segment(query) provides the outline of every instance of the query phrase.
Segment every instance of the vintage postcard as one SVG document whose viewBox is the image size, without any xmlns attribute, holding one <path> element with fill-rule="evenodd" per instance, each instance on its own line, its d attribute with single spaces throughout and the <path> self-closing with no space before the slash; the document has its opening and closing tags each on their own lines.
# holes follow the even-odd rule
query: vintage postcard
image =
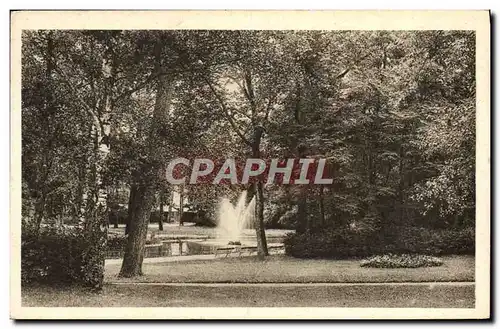
<svg viewBox="0 0 500 329">
<path fill-rule="evenodd" d="M 490 12 L 478 11 L 16 11 L 11 14 L 11 317 L 15 319 L 488 319 L 490 315 Z"/>
</svg>

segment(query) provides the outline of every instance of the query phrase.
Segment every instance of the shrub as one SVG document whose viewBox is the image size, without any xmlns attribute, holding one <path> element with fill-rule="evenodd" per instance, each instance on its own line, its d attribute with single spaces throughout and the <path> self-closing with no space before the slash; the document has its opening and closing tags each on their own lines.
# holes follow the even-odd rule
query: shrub
<svg viewBox="0 0 500 329">
<path fill-rule="evenodd" d="M 128 215 L 128 211 L 126 207 L 120 206 L 116 206 L 109 209 L 109 220 L 110 224 L 116 224 L 114 223 L 122 224 L 126 224 L 127 222 Z"/>
<path fill-rule="evenodd" d="M 152 211 L 150 215 L 150 223 L 159 223 L 160 219 L 161 213 L 160 211 Z M 162 218 L 164 222 L 165 220 L 166 222 L 166 218 L 168 214 L 167 212 L 165 213 L 164 213 Z"/>
<path fill-rule="evenodd" d="M 444 263 L 442 260 L 436 257 L 426 255 L 404 254 L 400 255 L 388 254 L 383 255 L 379 255 L 370 257 L 361 261 L 360 266 L 363 267 L 386 268 L 410 268 L 425 267 L 440 266 Z"/>
<path fill-rule="evenodd" d="M 390 233 L 381 234 L 377 231 L 355 231 L 345 228 L 336 230 L 332 229 L 313 234 L 298 234 L 294 233 L 287 236 L 284 241 L 286 254 L 300 258 L 330 258 L 339 259 L 363 257 L 389 253 L 398 254 L 424 254 L 436 256 L 454 254 L 474 254 L 475 248 L 475 238 L 473 229 L 458 229 L 439 230 L 415 227 L 394 227 Z"/>
<path fill-rule="evenodd" d="M 120 250 L 124 250 L 127 242 L 127 236 L 121 235 L 113 235 L 109 234 L 108 237 L 107 246 L 107 250 L 111 250 L 115 251 Z"/>
<path fill-rule="evenodd" d="M 392 231 L 391 235 L 385 237 L 388 242 L 388 248 L 392 248 L 392 252 L 418 254 L 438 255 L 461 254 L 469 254 L 473 255 L 475 251 L 475 233 L 473 228 L 457 229 L 432 229 L 420 227 L 396 227 Z"/>
<path fill-rule="evenodd" d="M 104 262 L 105 238 L 100 230 L 93 232 L 88 232 L 80 228 L 67 228 L 43 227 L 38 230 L 29 225 L 23 225 L 22 232 L 21 257 L 21 277 L 23 283 L 37 282 L 53 284 L 80 284 L 98 289 L 102 287 L 104 272 Z"/>
<path fill-rule="evenodd" d="M 300 258 L 330 258 L 339 259 L 370 256 L 375 253 L 376 247 L 379 244 L 375 242 L 377 238 L 373 233 L 367 233 L 355 234 L 345 229 L 339 230 L 330 230 L 325 232 L 313 234 L 290 234 L 286 236 L 284 240 L 285 252 L 289 255 Z"/>
</svg>

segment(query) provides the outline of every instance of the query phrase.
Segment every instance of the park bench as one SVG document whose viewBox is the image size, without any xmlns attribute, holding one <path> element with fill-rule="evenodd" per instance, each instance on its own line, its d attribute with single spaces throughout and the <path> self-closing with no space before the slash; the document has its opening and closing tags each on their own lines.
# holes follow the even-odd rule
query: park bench
<svg viewBox="0 0 500 329">
<path fill-rule="evenodd" d="M 255 252 L 256 254 L 257 250 L 257 246 L 234 246 L 233 245 L 229 246 L 217 247 L 215 250 L 215 258 L 219 255 L 226 255 L 223 257 L 227 258 L 230 255 L 234 253 L 236 254 L 237 252 L 238 257 L 239 257 L 246 252 L 248 252 L 248 256 Z M 280 245 L 272 245 L 267 247 L 269 251 L 274 250 L 281 249 L 284 247 Z"/>
</svg>

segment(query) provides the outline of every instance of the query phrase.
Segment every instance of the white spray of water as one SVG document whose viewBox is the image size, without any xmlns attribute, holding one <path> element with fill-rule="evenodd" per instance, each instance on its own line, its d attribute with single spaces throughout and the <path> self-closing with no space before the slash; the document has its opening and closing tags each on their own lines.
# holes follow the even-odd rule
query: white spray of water
<svg viewBox="0 0 500 329">
<path fill-rule="evenodd" d="M 247 192 L 245 190 L 240 196 L 235 207 L 228 198 L 223 198 L 220 203 L 219 208 L 217 231 L 217 238 L 227 242 L 231 241 L 233 242 L 240 241 L 244 230 L 246 228 L 252 223 L 254 216 L 255 202 L 255 198 L 254 196 L 248 205 L 246 205 Z"/>
</svg>

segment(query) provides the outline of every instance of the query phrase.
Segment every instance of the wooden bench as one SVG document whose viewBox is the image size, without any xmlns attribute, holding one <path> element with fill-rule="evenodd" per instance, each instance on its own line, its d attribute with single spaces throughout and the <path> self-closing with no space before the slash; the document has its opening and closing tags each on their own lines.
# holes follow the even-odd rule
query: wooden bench
<svg viewBox="0 0 500 329">
<path fill-rule="evenodd" d="M 248 252 L 248 256 L 255 252 L 256 254 L 257 250 L 257 246 L 247 246 L 231 245 L 229 246 L 219 247 L 215 248 L 215 257 L 216 257 L 221 254 L 225 255 L 224 259 L 225 258 L 234 253 L 237 253 L 239 258 L 240 256 L 246 252 Z M 268 246 L 268 250 L 271 251 L 269 250 L 283 249 L 282 245 L 278 246 Z"/>
<path fill-rule="evenodd" d="M 227 246 L 223 247 L 216 247 L 215 250 L 215 257 L 216 257 L 220 254 L 225 254 L 225 257 L 228 257 L 232 252 L 237 250 L 238 246 Z"/>
</svg>

